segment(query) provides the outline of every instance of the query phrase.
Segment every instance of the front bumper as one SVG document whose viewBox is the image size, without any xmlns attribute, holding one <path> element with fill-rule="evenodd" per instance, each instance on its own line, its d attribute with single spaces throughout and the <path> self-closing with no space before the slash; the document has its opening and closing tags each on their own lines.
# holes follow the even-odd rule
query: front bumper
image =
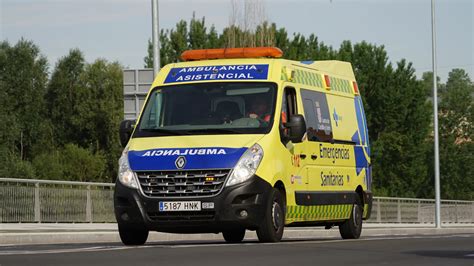
<svg viewBox="0 0 474 266">
<path fill-rule="evenodd" d="M 256 229 L 260 224 L 264 216 L 268 195 L 273 187 L 270 184 L 258 176 L 254 176 L 249 180 L 241 184 L 229 187 L 224 187 L 220 193 L 212 197 L 161 198 L 154 198 L 146 197 L 138 190 L 123 186 L 117 179 L 114 196 L 114 206 L 116 219 L 120 227 L 132 229 L 145 229 L 153 231 L 176 233 L 216 233 L 237 228 Z M 205 209 L 200 211 L 190 212 L 159 212 L 159 201 L 189 201 L 214 202 L 214 209 Z M 247 211 L 248 215 L 244 217 L 239 216 L 242 210 Z"/>
</svg>

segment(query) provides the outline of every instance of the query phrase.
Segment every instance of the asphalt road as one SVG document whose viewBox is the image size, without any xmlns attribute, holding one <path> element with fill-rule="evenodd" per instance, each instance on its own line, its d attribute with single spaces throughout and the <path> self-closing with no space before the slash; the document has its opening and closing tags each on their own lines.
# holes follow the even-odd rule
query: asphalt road
<svg viewBox="0 0 474 266">
<path fill-rule="evenodd" d="M 140 247 L 125 247 L 119 243 L 99 244 L 40 245 L 20 246 L 0 246 L 0 266 L 19 265 L 132 265 L 140 266 L 147 265 L 222 265 L 226 266 L 275 265 L 391 265 L 474 265 L 474 235 L 470 234 L 463 235 L 421 236 L 368 237 L 357 240 L 341 240 L 337 238 L 325 238 L 301 240 L 286 240 L 280 243 L 263 244 L 252 241 L 248 241 L 241 244 L 227 244 L 222 241 L 182 241 L 162 243 L 158 242 L 150 243 Z"/>
</svg>

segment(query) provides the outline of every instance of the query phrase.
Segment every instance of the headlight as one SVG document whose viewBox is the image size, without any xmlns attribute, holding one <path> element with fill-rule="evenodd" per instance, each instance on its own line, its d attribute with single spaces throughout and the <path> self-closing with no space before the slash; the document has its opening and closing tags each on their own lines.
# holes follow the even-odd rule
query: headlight
<svg viewBox="0 0 474 266">
<path fill-rule="evenodd" d="M 260 145 L 254 144 L 253 146 L 246 150 L 235 166 L 225 186 L 229 186 L 241 183 L 247 180 L 252 177 L 255 173 L 263 157 L 263 150 Z"/>
<path fill-rule="evenodd" d="M 132 188 L 138 188 L 138 184 L 137 180 L 136 175 L 130 168 L 128 158 L 128 147 L 126 147 L 123 151 L 121 156 L 119 160 L 119 165 L 118 178 L 121 183 L 126 186 Z"/>
</svg>

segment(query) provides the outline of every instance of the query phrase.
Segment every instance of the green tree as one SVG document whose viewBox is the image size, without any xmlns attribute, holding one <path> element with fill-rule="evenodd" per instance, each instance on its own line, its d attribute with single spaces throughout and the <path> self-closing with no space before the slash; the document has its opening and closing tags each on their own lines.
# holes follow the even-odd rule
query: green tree
<svg viewBox="0 0 474 266">
<path fill-rule="evenodd" d="M 353 46 L 351 42 L 347 40 L 342 42 L 339 49 L 337 53 L 337 59 L 343 61 L 352 62 L 353 60 L 353 55 L 354 51 L 353 50 Z"/>
<path fill-rule="evenodd" d="M 286 52 L 289 48 L 290 44 L 289 43 L 288 34 L 285 28 L 279 28 L 279 29 L 275 31 L 275 43 L 276 47 L 280 48 L 286 54 Z M 286 56 L 285 54 L 285 56 L 285 57 L 290 58 Z"/>
<path fill-rule="evenodd" d="M 201 20 L 196 19 L 195 17 L 195 13 L 193 13 L 193 16 L 190 22 L 189 29 L 188 37 L 189 45 L 189 49 L 200 49 L 207 48 L 207 29 L 205 25 L 205 20 L 204 16 Z"/>
<path fill-rule="evenodd" d="M 4 163 L 0 164 L 0 172 L 1 176 L 18 177 L 31 177 L 35 174 L 30 164 L 31 159 L 41 150 L 50 146 L 52 140 L 50 123 L 48 119 L 44 97 L 48 75 L 48 68 L 46 59 L 41 55 L 38 47 L 31 42 L 22 39 L 12 46 L 6 41 L 0 43 L 0 112 L 3 125 L 0 130 L 0 138 L 1 142 L 0 157 Z"/>
<path fill-rule="evenodd" d="M 52 121 L 54 132 L 54 138 L 57 145 L 62 146 L 69 142 L 76 143 L 81 143 L 83 139 L 83 126 L 80 119 L 83 115 L 81 112 L 80 106 L 84 104 L 85 89 L 81 82 L 81 77 L 84 73 L 85 61 L 84 57 L 81 51 L 77 49 L 72 49 L 67 56 L 60 58 L 55 67 L 50 80 L 46 96 L 46 100 L 49 110 L 49 116 Z"/>
<path fill-rule="evenodd" d="M 422 75 L 421 81 L 423 88 L 425 92 L 426 97 L 428 97 L 431 99 L 432 99 L 433 93 L 433 72 L 424 72 Z M 440 93 L 444 92 L 445 88 L 445 84 L 441 83 L 441 80 L 439 76 L 437 78 L 437 82 L 438 96 L 439 98 Z"/>
<path fill-rule="evenodd" d="M 428 144 L 427 140 L 430 127 L 430 107 L 426 100 L 422 84 L 417 80 L 412 65 L 404 60 L 398 62 L 395 69 L 390 63 L 386 52 L 383 46 L 377 46 L 363 42 L 353 45 L 348 41 L 344 41 L 337 52 L 336 59 L 352 62 L 364 104 L 372 147 L 372 159 L 375 189 L 378 195 L 403 196 L 415 197 L 423 190 L 422 186 L 427 178 L 427 169 L 425 161 Z M 328 57 L 332 57 L 331 47 L 325 50 Z"/>
<path fill-rule="evenodd" d="M 373 159 L 375 180 L 375 186 L 384 189 L 389 196 L 401 196 L 416 197 L 423 191 L 428 169 L 425 163 L 425 157 L 428 143 L 427 139 L 430 127 L 430 109 L 427 103 L 421 83 L 416 80 L 413 67 L 402 60 L 390 76 L 388 86 L 390 96 L 383 102 L 377 104 L 383 104 L 384 111 L 379 119 L 384 121 L 382 129 L 377 132 L 377 136 L 373 140 Z M 367 102 L 372 107 L 375 103 Z"/>
<path fill-rule="evenodd" d="M 294 60 L 308 60 L 307 53 L 308 49 L 308 45 L 305 36 L 299 33 L 295 34 L 294 34 L 293 38 L 290 42 L 287 51 L 285 51 L 285 58 L 291 59 Z"/>
<path fill-rule="evenodd" d="M 0 126 L 0 160 L 5 163 L 0 164 L 0 176 L 9 176 L 11 168 L 10 166 L 12 162 L 9 161 L 16 157 L 19 158 L 17 151 L 17 147 L 16 143 L 17 137 L 21 132 L 19 123 L 14 115 L 12 115 L 14 112 L 12 98 L 9 96 L 5 81 L 4 73 L 7 73 L 7 69 L 9 62 L 7 61 L 11 59 L 8 54 L 11 48 L 8 42 L 1 42 L 0 45 L 0 120 L 4 126 Z"/>
<path fill-rule="evenodd" d="M 180 61 L 180 59 L 181 53 L 188 49 L 188 33 L 187 22 L 183 20 L 181 20 L 176 24 L 176 28 L 171 30 L 170 33 L 170 46 L 171 44 L 170 58 L 172 62 L 176 62 Z"/>
<path fill-rule="evenodd" d="M 221 35 L 220 37 L 216 30 L 214 25 L 212 25 L 207 35 L 206 42 L 206 48 L 222 48 L 223 46 L 223 39 Z"/>
<path fill-rule="evenodd" d="M 85 89 L 84 102 L 77 108 L 82 115 L 79 122 L 84 129 L 82 135 L 83 141 L 79 143 L 82 148 L 90 147 L 94 153 L 102 152 L 106 155 L 107 163 L 107 169 L 106 173 L 109 178 L 114 178 L 116 171 L 116 164 L 121 151 L 117 130 L 123 117 L 123 94 L 122 89 L 123 79 L 121 66 L 117 63 L 111 63 L 102 59 L 98 59 L 94 63 L 86 65 L 84 73 L 81 77 L 81 82 Z"/>
<path fill-rule="evenodd" d="M 160 32 L 160 38 L 159 36 L 160 46 L 160 66 L 164 66 L 165 65 L 173 62 L 171 58 L 171 47 L 169 37 L 169 30 L 164 30 L 163 28 Z M 153 68 L 153 44 L 151 40 L 148 41 L 148 46 L 147 50 L 148 52 L 146 57 L 144 57 L 144 67 L 147 68 Z"/>
<path fill-rule="evenodd" d="M 440 95 L 439 115 L 440 159 L 440 173 L 442 197 L 452 199 L 463 199 L 474 200 L 474 159 L 474 103 L 473 99 L 474 91 L 474 85 L 465 71 L 461 69 L 453 69 L 449 74 L 445 89 Z"/>
<path fill-rule="evenodd" d="M 260 47 L 270 47 L 275 46 L 275 38 L 276 26 L 273 22 L 273 24 L 269 24 L 268 21 L 262 21 L 264 22 L 259 25 L 257 25 L 255 32 L 255 46 Z"/>
</svg>

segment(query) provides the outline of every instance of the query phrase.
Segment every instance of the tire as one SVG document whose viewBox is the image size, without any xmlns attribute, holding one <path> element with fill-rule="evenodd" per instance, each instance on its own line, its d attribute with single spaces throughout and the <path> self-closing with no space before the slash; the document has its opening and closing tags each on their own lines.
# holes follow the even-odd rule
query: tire
<svg viewBox="0 0 474 266">
<path fill-rule="evenodd" d="M 235 229 L 221 232 L 223 233 L 223 236 L 226 242 L 231 243 L 241 243 L 244 238 L 246 231 L 245 227 L 240 229 Z"/>
<path fill-rule="evenodd" d="M 362 225 L 363 221 L 362 222 L 363 209 L 360 198 L 357 198 L 357 200 L 352 209 L 350 218 L 343 223 L 339 225 L 339 229 L 341 237 L 344 239 L 357 239 L 360 237 L 362 229 Z"/>
<path fill-rule="evenodd" d="M 143 245 L 146 241 L 148 237 L 149 231 L 145 229 L 141 230 L 133 230 L 124 228 L 119 226 L 119 233 L 121 240 L 124 245 Z"/>
<path fill-rule="evenodd" d="M 265 207 L 265 213 L 262 222 L 259 227 L 256 231 L 258 238 L 260 242 L 278 242 L 282 239 L 284 228 L 285 217 L 284 208 L 284 202 L 281 193 L 277 189 L 273 188 L 268 199 L 267 203 Z"/>
</svg>

